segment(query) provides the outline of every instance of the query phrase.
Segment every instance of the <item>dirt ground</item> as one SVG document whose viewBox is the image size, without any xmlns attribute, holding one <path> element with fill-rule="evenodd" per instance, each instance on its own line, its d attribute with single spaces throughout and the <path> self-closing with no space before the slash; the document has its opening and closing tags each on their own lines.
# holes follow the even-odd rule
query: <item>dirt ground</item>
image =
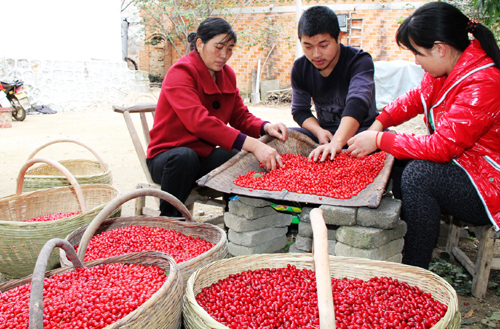
<svg viewBox="0 0 500 329">
<path fill-rule="evenodd" d="M 89 106 L 73 111 L 42 115 L 28 115 L 25 121 L 21 122 L 14 121 L 11 128 L 0 128 L 0 198 L 15 194 L 18 173 L 32 151 L 39 146 L 54 139 L 67 138 L 79 140 L 94 148 L 110 166 L 113 177 L 113 185 L 122 193 L 134 190 L 138 182 L 147 182 L 140 165 L 122 115 L 114 112 L 110 103 L 97 106 Z M 500 325 L 500 321 L 496 321 L 494 317 L 500 313 L 500 298 L 497 294 L 497 287 L 492 287 L 483 301 L 470 296 L 459 296 L 459 304 L 464 328 L 487 328 Z M 57 160 L 70 159 L 94 159 L 91 153 L 80 146 L 71 143 L 53 144 L 42 150 L 39 155 Z M 280 121 L 291 127 L 296 125 L 291 116 L 289 106 L 277 105 L 249 106 L 251 112 L 257 116 L 272 122 Z M 196 205 L 194 212 L 195 219 L 206 220 L 222 215 L 222 209 L 215 207 Z M 155 89 L 149 93 L 128 95 L 120 105 L 132 105 L 139 102 L 154 101 L 159 91 Z M 422 120 L 418 117 L 395 129 L 400 132 L 426 133 Z M 126 203 L 122 209 L 122 216 L 134 216 L 134 204 L 133 200 Z M 499 271 L 493 271 L 490 281 L 500 283 Z M 487 325 L 481 322 L 486 319 L 491 320 Z M 474 247 L 470 247 L 470 254 L 475 252 Z"/>
</svg>

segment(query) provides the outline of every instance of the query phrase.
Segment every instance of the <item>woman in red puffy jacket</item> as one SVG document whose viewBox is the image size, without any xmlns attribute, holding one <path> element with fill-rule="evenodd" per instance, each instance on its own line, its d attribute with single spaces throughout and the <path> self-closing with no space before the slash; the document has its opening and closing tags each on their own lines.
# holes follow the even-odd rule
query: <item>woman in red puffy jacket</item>
<svg viewBox="0 0 500 329">
<path fill-rule="evenodd" d="M 500 222 L 500 51 L 490 30 L 477 22 L 468 18 L 454 6 L 443 2 L 431 2 L 419 8 L 400 25 L 395 38 L 399 46 L 406 48 L 414 54 L 416 63 L 426 71 L 420 86 L 410 91 L 385 107 L 369 130 L 351 138 L 348 142 L 348 150 L 353 156 L 360 157 L 380 149 L 393 155 L 397 160 L 408 160 L 400 179 L 400 189 L 402 204 L 402 219 L 406 221 L 408 229 L 405 239 L 403 263 L 428 268 L 439 231 L 441 213 L 447 213 L 464 222 L 477 225 L 485 225 L 491 222 L 498 231 Z M 428 135 L 383 132 L 386 128 L 398 125 L 418 115 L 423 114 L 428 131 Z M 400 193 L 395 185 L 395 196 Z M 475 37 L 469 41 L 468 33 Z M 398 185 L 399 180 L 395 177 L 394 182 Z M 395 166 L 393 174 L 398 172 Z"/>
</svg>

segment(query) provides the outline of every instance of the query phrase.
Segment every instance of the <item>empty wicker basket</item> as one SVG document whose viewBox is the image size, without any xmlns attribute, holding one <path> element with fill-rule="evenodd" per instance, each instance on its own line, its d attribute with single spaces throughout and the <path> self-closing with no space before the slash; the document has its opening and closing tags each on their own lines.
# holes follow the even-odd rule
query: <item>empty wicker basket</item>
<svg viewBox="0 0 500 329">
<path fill-rule="evenodd" d="M 59 161 L 76 179 L 80 185 L 91 184 L 112 184 L 112 175 L 109 167 L 94 149 L 80 141 L 69 139 L 60 139 L 47 142 L 36 149 L 29 155 L 28 160 L 34 158 L 37 153 L 48 146 L 53 144 L 67 142 L 79 145 L 87 149 L 95 156 L 97 160 L 75 159 L 61 160 Z M 60 173 L 57 169 L 50 165 L 46 164 L 41 164 L 29 169 L 25 176 L 23 188 L 23 192 L 62 186 L 69 186 L 70 184 L 66 177 Z"/>
</svg>

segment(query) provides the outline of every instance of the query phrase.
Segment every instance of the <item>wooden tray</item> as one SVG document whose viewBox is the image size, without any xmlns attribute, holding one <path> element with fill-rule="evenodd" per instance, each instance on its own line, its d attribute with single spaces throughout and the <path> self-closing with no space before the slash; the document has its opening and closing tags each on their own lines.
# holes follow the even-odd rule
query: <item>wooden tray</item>
<svg viewBox="0 0 500 329">
<path fill-rule="evenodd" d="M 257 172 L 262 171 L 258 161 L 253 154 L 245 151 L 241 151 L 227 162 L 199 179 L 197 182 L 200 186 L 205 186 L 221 192 L 265 199 L 292 201 L 297 202 L 352 207 L 362 207 L 377 208 L 381 201 L 387 183 L 389 178 L 394 159 L 393 155 L 387 154 L 384 166 L 374 181 L 356 195 L 348 199 L 337 199 L 323 196 L 320 201 L 317 195 L 302 194 L 286 191 L 271 191 L 254 189 L 251 191 L 247 188 L 237 186 L 233 182 L 239 175 L 243 175 L 252 170 Z M 260 138 L 261 141 L 276 149 L 280 154 L 289 153 L 299 154 L 307 157 L 311 151 L 319 145 L 305 135 L 294 130 L 288 129 L 289 137 L 285 142 L 276 139 L 267 135 Z"/>
</svg>

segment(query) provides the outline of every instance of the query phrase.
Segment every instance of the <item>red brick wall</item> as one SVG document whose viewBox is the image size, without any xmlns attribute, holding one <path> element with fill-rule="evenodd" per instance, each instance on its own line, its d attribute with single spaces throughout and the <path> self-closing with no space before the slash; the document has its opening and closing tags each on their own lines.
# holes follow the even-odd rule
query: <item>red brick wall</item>
<svg viewBox="0 0 500 329">
<path fill-rule="evenodd" d="M 386 61 L 401 60 L 414 61 L 413 55 L 408 51 L 399 48 L 395 41 L 395 34 L 398 27 L 398 20 L 407 17 L 415 9 L 390 9 L 392 4 L 401 7 L 406 3 L 393 1 L 375 1 L 355 0 L 333 1 L 311 1 L 303 0 L 302 7 L 326 4 L 331 5 L 337 14 L 351 14 L 352 18 L 363 18 L 363 28 L 362 49 L 370 53 L 375 61 Z M 260 58 L 262 65 L 270 49 L 261 50 L 258 45 L 249 49 L 239 42 L 228 64 L 236 71 L 238 86 L 240 90 L 248 93 L 252 92 L 251 79 L 252 69 L 256 69 Z M 290 50 L 285 42 L 279 43 L 267 61 L 262 73 L 261 80 L 278 79 L 281 88 L 289 86 L 291 69 L 295 58 L 295 44 L 292 40 L 292 46 Z M 258 22 L 271 17 L 279 24 L 285 27 L 292 39 L 296 39 L 296 12 L 281 13 L 276 11 L 269 13 L 253 13 L 249 14 L 241 13 L 233 26 L 236 32 L 252 29 L 260 29 Z M 170 66 L 180 58 L 171 46 L 169 51 L 165 50 L 165 75 Z M 140 69 L 148 71 L 150 62 L 147 58 L 149 53 L 148 45 L 145 45 L 140 58 Z M 276 1 L 275 8 L 279 6 L 295 6 L 295 0 L 285 0 L 281 2 Z M 269 4 L 264 0 L 253 2 L 254 7 L 259 6 L 269 8 Z M 349 45 L 346 34 L 342 40 L 342 44 Z M 353 7 L 366 8 L 366 5 L 371 5 L 372 9 L 355 9 Z M 352 39 L 351 44 L 359 44 L 359 39 Z M 425 0 L 415 0 L 411 3 L 424 3 Z M 352 36 L 359 35 L 360 31 L 353 31 Z M 360 25 L 359 21 L 352 24 Z"/>
</svg>

